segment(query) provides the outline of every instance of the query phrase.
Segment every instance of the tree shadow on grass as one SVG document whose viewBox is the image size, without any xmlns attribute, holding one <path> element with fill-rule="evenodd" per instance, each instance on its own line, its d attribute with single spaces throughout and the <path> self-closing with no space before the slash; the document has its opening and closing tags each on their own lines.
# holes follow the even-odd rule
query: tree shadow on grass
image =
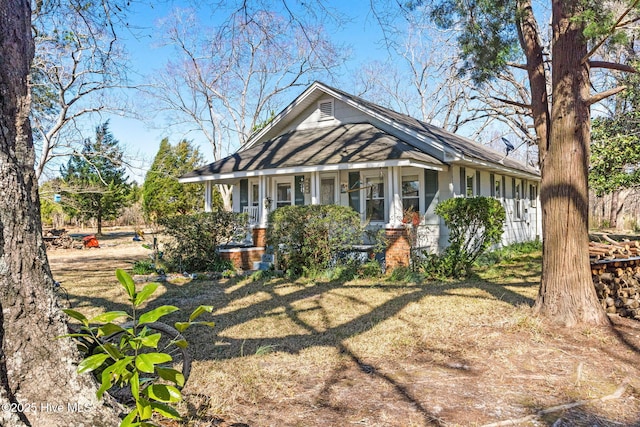
<svg viewBox="0 0 640 427">
<path fill-rule="evenodd" d="M 178 285 L 167 281 L 159 282 L 164 294 L 149 302 L 149 309 L 166 303 L 181 306 L 181 312 L 162 319 L 166 324 L 183 319 L 199 304 L 214 305 L 216 314 L 212 318 L 217 323 L 213 330 L 191 333 L 191 328 L 185 334 L 190 342 L 195 360 L 218 360 L 233 359 L 256 353 L 267 346 L 281 352 L 296 354 L 313 347 L 332 347 L 349 360 L 349 365 L 371 378 L 391 386 L 397 396 L 418 412 L 426 425 L 443 425 L 442 421 L 427 409 L 408 387 L 384 372 L 349 345 L 348 340 L 370 331 L 381 323 L 396 316 L 410 304 L 420 302 L 424 297 L 459 296 L 460 289 L 479 288 L 487 292 L 463 297 L 472 300 L 499 300 L 515 306 L 532 302 L 520 294 L 504 287 L 478 278 L 462 282 L 436 283 L 403 283 L 343 281 L 315 281 L 305 280 L 291 281 L 281 278 L 265 281 L 254 281 L 244 278 L 216 281 L 196 281 Z M 241 338 L 228 336 L 225 332 L 247 323 L 275 317 L 276 322 L 284 320 L 295 327 L 296 332 L 278 336 L 247 335 Z M 70 299 L 73 305 L 103 307 L 107 310 L 129 310 L 127 303 L 114 302 L 102 295 L 78 295 L 71 292 Z M 429 362 L 443 369 L 457 369 L 470 363 L 458 355 L 445 349 L 431 348 L 431 352 L 440 355 Z M 322 305 L 322 298 L 337 298 L 345 312 L 353 312 L 344 320 L 335 320 L 335 314 Z M 331 389 L 336 386 L 340 378 L 337 371 L 332 378 L 327 379 L 319 396 L 329 395 Z M 376 302 L 368 301 L 367 297 L 371 291 L 382 298 Z M 114 279 L 114 286 L 120 285 Z"/>
</svg>

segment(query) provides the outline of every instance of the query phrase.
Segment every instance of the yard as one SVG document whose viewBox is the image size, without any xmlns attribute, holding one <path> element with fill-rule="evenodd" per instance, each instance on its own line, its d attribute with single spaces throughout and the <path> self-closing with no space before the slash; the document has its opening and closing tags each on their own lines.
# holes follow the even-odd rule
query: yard
<svg viewBox="0 0 640 427">
<path fill-rule="evenodd" d="M 262 281 L 239 278 L 201 281 L 179 276 L 162 283 L 151 305 L 172 304 L 183 309 L 169 321 L 180 320 L 200 304 L 214 305 L 215 329 L 193 327 L 185 333 L 195 358 L 191 377 L 184 391 L 186 401 L 180 408 L 187 426 L 447 426 L 519 425 L 526 426 L 640 426 L 640 322 L 613 317 L 613 330 L 585 329 L 570 331 L 545 327 L 530 313 L 540 275 L 540 253 L 515 256 L 495 266 L 482 268 L 474 278 L 461 282 L 427 283 L 391 282 L 385 279 L 342 282 L 303 279 L 291 281 L 280 278 Z M 68 290 L 72 307 L 88 315 L 125 307 L 126 298 L 114 275 L 115 268 L 130 269 L 135 260 L 147 258 L 149 251 L 130 239 L 132 234 L 114 234 L 101 240 L 102 248 L 86 250 L 67 249 L 48 252 L 54 277 Z"/>
</svg>

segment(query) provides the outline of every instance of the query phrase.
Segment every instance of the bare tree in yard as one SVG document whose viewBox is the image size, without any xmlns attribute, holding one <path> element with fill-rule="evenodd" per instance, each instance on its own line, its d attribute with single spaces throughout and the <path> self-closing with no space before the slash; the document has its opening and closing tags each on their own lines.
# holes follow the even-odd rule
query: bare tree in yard
<svg viewBox="0 0 640 427">
<path fill-rule="evenodd" d="M 175 59 L 167 64 L 164 70 L 154 74 L 149 92 L 160 105 L 173 124 L 202 136 L 209 142 L 214 159 L 220 159 L 243 145 L 255 130 L 269 121 L 275 111 L 280 109 L 291 89 L 306 86 L 321 73 L 330 70 L 342 61 L 340 52 L 329 41 L 325 29 L 318 23 L 303 27 L 285 11 L 280 12 L 264 8 L 256 2 L 243 2 L 224 19 L 223 25 L 209 28 L 198 21 L 194 10 L 177 10 L 163 25 L 166 44 L 175 47 Z M 230 209 L 230 186 L 219 186 L 226 209 Z"/>
<path fill-rule="evenodd" d="M 496 143 L 502 148 L 499 138 L 507 132 L 528 146 L 534 145 L 536 139 L 526 105 L 530 102 L 525 76 L 517 75 L 509 69 L 501 70 L 498 79 L 486 82 L 485 87 L 479 88 L 470 76 L 461 73 L 462 61 L 458 54 L 455 37 L 456 31 L 438 29 L 430 22 L 424 22 L 423 15 L 405 14 L 383 3 L 372 3 L 372 12 L 378 25 L 382 30 L 389 57 L 386 61 L 366 64 L 356 77 L 359 92 L 376 102 L 398 111 L 437 125 L 452 132 L 463 132 L 472 139 L 479 139 L 494 130 L 492 138 L 497 138 Z"/>
<path fill-rule="evenodd" d="M 33 53 L 33 45 L 30 23 L 30 5 L 28 0 L 0 0 L 0 273 L 0 305 L 2 316 L 0 320 L 0 426 L 113 426 L 119 422 L 113 411 L 95 398 L 96 386 L 90 375 L 79 376 L 76 371 L 77 354 L 70 340 L 58 340 L 54 338 L 66 332 L 62 313 L 56 306 L 52 279 L 42 239 L 37 182 L 34 170 L 34 149 L 29 121 L 30 97 L 27 86 L 27 78 Z"/>
<path fill-rule="evenodd" d="M 432 2 L 413 2 L 413 8 L 431 7 L 427 12 L 442 27 L 461 29 L 458 39 L 464 61 L 464 67 L 477 82 L 490 81 L 503 70 L 512 68 L 525 70 L 528 78 L 529 102 L 520 106 L 529 110 L 536 133 L 542 177 L 540 196 L 543 214 L 543 260 L 541 284 L 534 310 L 554 322 L 569 326 L 580 324 L 604 325 L 609 322 L 597 299 L 591 277 L 588 253 L 588 175 L 590 132 L 590 106 L 624 89 L 619 87 L 598 93 L 591 93 L 591 70 L 595 68 L 635 71 L 629 66 L 594 60 L 603 44 L 622 35 L 622 31 L 635 21 L 630 14 L 637 5 L 637 1 L 616 14 L 604 3 L 583 2 L 578 0 L 551 0 L 551 48 L 548 57 L 541 42 L 543 38 L 530 0 L 509 0 L 502 2 L 461 2 L 454 0 L 436 0 Z"/>
<path fill-rule="evenodd" d="M 125 58 L 115 27 L 123 16 L 127 8 L 123 0 L 93 2 L 55 1 L 35 2 L 36 7 L 32 13 L 35 47 L 35 56 L 31 71 L 31 81 L 33 98 L 32 123 L 37 156 L 36 165 L 36 175 L 39 179 L 45 172 L 47 165 L 61 157 L 67 157 L 79 151 L 85 138 L 82 120 L 103 112 L 123 112 L 123 102 L 115 97 L 116 89 L 125 87 Z"/>
</svg>

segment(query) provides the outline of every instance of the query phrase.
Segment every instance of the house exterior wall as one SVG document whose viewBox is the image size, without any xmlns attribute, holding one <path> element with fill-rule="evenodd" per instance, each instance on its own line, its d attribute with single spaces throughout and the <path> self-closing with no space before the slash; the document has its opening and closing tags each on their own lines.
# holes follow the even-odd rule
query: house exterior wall
<svg viewBox="0 0 640 427">
<path fill-rule="evenodd" d="M 417 231 L 416 245 L 432 252 L 442 251 L 448 244 L 449 233 L 441 218 L 435 214 L 434 209 L 438 202 L 451 197 L 482 196 L 494 196 L 496 189 L 492 180 L 499 181 L 500 194 L 495 196 L 501 200 L 506 212 L 506 223 L 502 241 L 503 245 L 535 239 L 540 236 L 541 224 L 539 209 L 540 203 L 531 202 L 529 195 L 530 183 L 538 187 L 538 182 L 529 181 L 496 172 L 470 162 L 463 165 L 455 162 L 445 170 L 437 172 L 437 184 L 428 185 L 427 173 L 421 168 L 400 168 L 394 172 L 390 168 L 368 169 L 358 171 L 344 170 L 327 173 L 319 172 L 297 174 L 304 180 L 305 190 L 301 195 L 304 205 L 321 203 L 320 182 L 323 178 L 332 178 L 334 182 L 334 203 L 346 206 L 350 203 L 349 193 L 350 173 L 359 172 L 359 177 L 363 184 L 368 178 L 383 177 L 385 182 L 385 218 L 379 221 L 368 221 L 366 216 L 366 193 L 362 189 L 359 194 L 359 209 L 363 220 L 368 222 L 369 228 L 397 229 L 397 224 L 390 216 L 390 208 L 394 202 L 392 191 L 394 187 L 393 181 L 408 175 L 420 176 L 420 212 L 425 216 Z M 282 132 L 336 126 L 340 124 L 369 122 L 383 131 L 414 144 L 430 155 L 443 160 L 446 156 L 436 143 L 432 146 L 407 133 L 402 132 L 377 117 L 368 115 L 340 100 L 324 95 L 311 103 L 296 116 L 292 118 Z M 294 175 L 279 175 L 275 175 L 264 178 L 266 189 L 265 195 L 272 200 L 270 210 L 276 209 L 276 193 L 278 183 L 290 183 L 292 188 L 300 182 Z M 320 103 L 330 101 L 333 106 L 333 117 L 320 119 Z M 234 211 L 241 211 L 239 186 L 234 184 L 233 205 Z M 516 202 L 514 195 L 518 184 L 520 201 Z M 430 196 L 425 195 L 427 188 L 431 188 Z"/>
<path fill-rule="evenodd" d="M 413 176 L 420 176 L 420 211 L 424 219 L 417 233 L 417 246 L 433 251 L 440 251 L 448 245 L 448 231 L 440 217 L 435 214 L 435 207 L 439 201 L 452 197 L 465 197 L 467 181 L 461 182 L 461 167 L 455 165 L 448 170 L 437 172 L 437 191 L 429 201 L 428 207 L 425 195 L 427 187 L 424 171 L 418 168 L 401 168 L 400 177 Z M 541 223 L 538 195 L 534 193 L 534 201 L 531 200 L 531 186 L 538 189 L 538 183 L 508 176 L 494 174 L 494 180 L 500 181 L 500 200 L 505 208 L 506 218 L 502 244 L 507 245 L 512 243 L 533 240 L 540 237 Z M 353 170 L 318 174 L 319 179 L 331 179 L 334 183 L 334 203 L 349 206 L 349 195 L 347 191 L 341 191 L 349 184 L 349 173 Z M 278 183 L 289 183 L 294 193 L 296 182 L 293 174 L 266 178 L 267 190 L 266 194 L 272 201 L 269 211 L 276 209 L 276 192 Z M 491 185 L 491 174 L 487 171 L 480 171 L 480 193 L 476 191 L 476 170 L 465 166 L 465 177 L 473 177 L 473 195 L 492 196 Z M 368 222 L 372 228 L 383 228 L 390 222 L 388 211 L 392 201 L 392 195 L 388 188 L 388 174 L 385 169 L 382 173 L 385 183 L 385 196 L 384 201 L 386 212 L 384 220 Z M 243 212 L 240 203 L 240 185 L 233 185 L 233 209 L 237 212 Z M 359 208 L 363 221 L 367 221 L 366 212 L 366 190 L 361 190 L 359 194 L 360 201 Z M 320 203 L 320 199 L 315 201 L 313 191 L 303 192 L 304 205 Z M 380 176 L 381 170 L 359 170 L 361 179 Z M 520 193 L 520 200 L 516 201 L 513 196 L 518 186 Z M 312 174 L 300 174 L 305 180 L 312 181 Z M 258 180 L 249 179 L 249 187 Z M 291 204 L 297 203 L 292 196 Z M 249 203 L 253 201 L 250 196 Z"/>
</svg>

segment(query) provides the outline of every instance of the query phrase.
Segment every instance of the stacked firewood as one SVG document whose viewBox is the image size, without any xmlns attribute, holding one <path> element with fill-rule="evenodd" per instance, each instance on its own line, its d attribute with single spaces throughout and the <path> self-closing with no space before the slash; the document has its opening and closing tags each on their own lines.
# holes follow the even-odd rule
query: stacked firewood
<svg viewBox="0 0 640 427">
<path fill-rule="evenodd" d="M 616 242 L 612 240 L 608 243 L 590 242 L 589 247 L 589 253 L 592 264 L 599 261 L 611 261 L 617 259 L 626 259 L 640 256 L 640 241 L 630 241 Z"/>
<path fill-rule="evenodd" d="M 593 280 L 600 301 L 608 313 L 615 313 L 621 316 L 640 319 L 640 242 L 634 241 L 617 242 L 610 240 L 609 243 L 601 243 L 591 242 L 589 250 Z"/>
<path fill-rule="evenodd" d="M 69 235 L 65 229 L 51 229 L 53 230 L 48 230 L 43 233 L 43 238 L 45 242 L 46 247 L 48 250 L 55 249 L 69 249 L 73 247 L 74 242 L 73 237 Z"/>
</svg>

